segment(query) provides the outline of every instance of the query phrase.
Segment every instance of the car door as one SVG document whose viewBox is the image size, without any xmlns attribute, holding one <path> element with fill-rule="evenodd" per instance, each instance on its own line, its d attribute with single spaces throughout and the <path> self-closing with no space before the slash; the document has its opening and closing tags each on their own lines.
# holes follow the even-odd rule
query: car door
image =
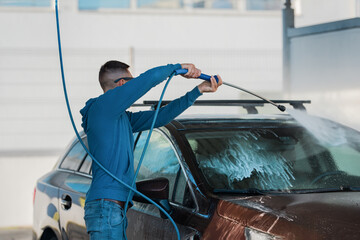
<svg viewBox="0 0 360 240">
<path fill-rule="evenodd" d="M 86 231 L 85 223 L 83 218 L 84 214 L 85 195 L 89 188 L 91 183 L 90 171 L 91 167 L 91 158 L 86 153 L 81 144 L 78 141 L 71 149 L 63 161 L 60 166 L 60 170 L 68 173 L 60 180 L 62 183 L 59 192 L 60 226 L 63 239 L 90 239 Z"/>
<path fill-rule="evenodd" d="M 174 210 L 172 216 L 177 223 L 180 233 L 182 239 L 191 239 L 192 236 L 196 235 L 196 231 L 186 226 L 186 221 L 191 216 L 183 213 L 185 211 L 178 211 L 178 207 L 184 204 L 184 194 L 186 181 L 183 172 L 179 163 L 179 155 L 169 138 L 163 132 L 158 130 L 154 130 L 145 156 L 136 181 L 161 177 L 168 178 L 170 184 L 169 191 L 170 203 Z M 159 211 L 154 205 L 134 201 L 134 206 L 127 212 L 128 222 L 127 235 L 129 239 L 178 239 L 175 230 L 170 220 L 162 218 Z M 144 131 L 140 136 L 137 142 L 134 152 L 134 157 L 135 169 L 137 166 L 149 131 Z M 194 201 L 187 199 L 188 211 L 190 215 L 193 212 Z M 177 191 L 177 186 L 179 190 Z"/>
</svg>

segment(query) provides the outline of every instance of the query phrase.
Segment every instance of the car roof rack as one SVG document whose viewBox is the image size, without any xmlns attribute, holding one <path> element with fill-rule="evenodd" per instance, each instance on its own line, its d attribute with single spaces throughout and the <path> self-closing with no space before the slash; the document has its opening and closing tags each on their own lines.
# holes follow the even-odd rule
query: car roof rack
<svg viewBox="0 0 360 240">
<path fill-rule="evenodd" d="M 199 106 L 240 106 L 246 109 L 249 114 L 258 114 L 256 107 L 262 107 L 269 102 L 262 100 L 198 100 L 192 105 Z M 290 104 L 294 109 L 306 111 L 304 104 L 309 104 L 312 102 L 309 100 L 270 100 L 273 102 L 279 104 Z M 133 104 L 132 107 L 139 107 L 150 106 L 154 110 L 155 110 L 159 101 L 155 100 L 144 100 L 142 104 Z M 167 105 L 172 101 L 167 100 L 161 102 L 161 107 Z"/>
</svg>

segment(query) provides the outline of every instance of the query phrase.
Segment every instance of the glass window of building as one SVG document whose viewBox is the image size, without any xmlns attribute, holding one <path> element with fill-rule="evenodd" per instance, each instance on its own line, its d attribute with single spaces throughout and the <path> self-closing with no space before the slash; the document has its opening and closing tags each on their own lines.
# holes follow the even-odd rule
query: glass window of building
<svg viewBox="0 0 360 240">
<path fill-rule="evenodd" d="M 148 8 L 167 9 L 178 9 L 183 7 L 184 5 L 184 0 L 137 0 L 137 7 L 140 8 Z"/>
<path fill-rule="evenodd" d="M 111 9 L 173 9 L 214 9 L 223 10 L 230 9 L 228 10 L 251 11 L 265 11 L 269 10 L 271 11 L 278 10 L 282 9 L 283 0 L 120 0 L 79 0 L 78 5 L 80 10 L 88 10 Z M 28 0 L 19 0 L 16 2 L 48 2 L 49 5 L 51 0 L 36 0 L 32 1 Z M 11 2 L 8 0 L 0 0 L 0 2 Z M 292 0 L 297 2 L 300 0 Z"/>
<path fill-rule="evenodd" d="M 50 7 L 52 1 L 50 0 L 0 0 L 0 6 L 20 7 Z"/>
<path fill-rule="evenodd" d="M 283 1 L 281 0 L 246 0 L 246 10 L 251 10 L 249 11 L 256 10 L 280 10 L 282 9 Z"/>
<path fill-rule="evenodd" d="M 116 9 L 123 9 L 130 8 L 130 1 L 132 0 L 120 0 L 122 1 L 116 0 L 79 0 L 78 4 L 80 4 L 78 6 L 80 10 L 90 10 L 107 9 L 115 8 Z"/>
<path fill-rule="evenodd" d="M 238 1 L 234 0 L 193 0 L 192 3 L 193 8 L 216 9 L 235 9 Z"/>
</svg>

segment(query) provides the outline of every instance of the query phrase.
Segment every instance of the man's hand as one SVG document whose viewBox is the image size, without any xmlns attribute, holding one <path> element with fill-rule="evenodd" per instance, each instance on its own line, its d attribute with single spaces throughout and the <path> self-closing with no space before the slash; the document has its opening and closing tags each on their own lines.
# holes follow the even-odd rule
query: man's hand
<svg viewBox="0 0 360 240">
<path fill-rule="evenodd" d="M 216 92 L 218 87 L 222 85 L 222 80 L 220 76 L 218 75 L 217 75 L 219 82 L 217 83 L 215 78 L 213 77 L 215 76 L 211 76 L 210 82 L 206 81 L 203 82 L 199 85 L 198 86 L 200 93 L 209 92 Z"/>
<path fill-rule="evenodd" d="M 185 64 L 181 64 L 181 65 L 183 69 L 187 69 L 189 71 L 186 74 L 182 75 L 183 77 L 188 78 L 198 78 L 201 74 L 201 70 L 196 68 L 194 64 L 193 64 L 183 63 Z"/>
</svg>

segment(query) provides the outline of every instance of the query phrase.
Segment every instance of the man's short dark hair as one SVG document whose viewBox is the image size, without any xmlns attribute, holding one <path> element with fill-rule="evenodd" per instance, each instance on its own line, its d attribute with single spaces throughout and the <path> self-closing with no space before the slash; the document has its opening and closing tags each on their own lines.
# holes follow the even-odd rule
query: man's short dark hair
<svg viewBox="0 0 360 240">
<path fill-rule="evenodd" d="M 112 60 L 105 63 L 105 64 L 101 66 L 99 73 L 99 81 L 102 88 L 105 89 L 108 87 L 112 87 L 110 85 L 114 84 L 113 83 L 112 81 L 107 81 L 106 77 L 106 74 L 111 73 L 118 72 L 122 73 L 127 74 L 128 72 L 129 65 L 119 61 L 115 60 Z"/>
</svg>

